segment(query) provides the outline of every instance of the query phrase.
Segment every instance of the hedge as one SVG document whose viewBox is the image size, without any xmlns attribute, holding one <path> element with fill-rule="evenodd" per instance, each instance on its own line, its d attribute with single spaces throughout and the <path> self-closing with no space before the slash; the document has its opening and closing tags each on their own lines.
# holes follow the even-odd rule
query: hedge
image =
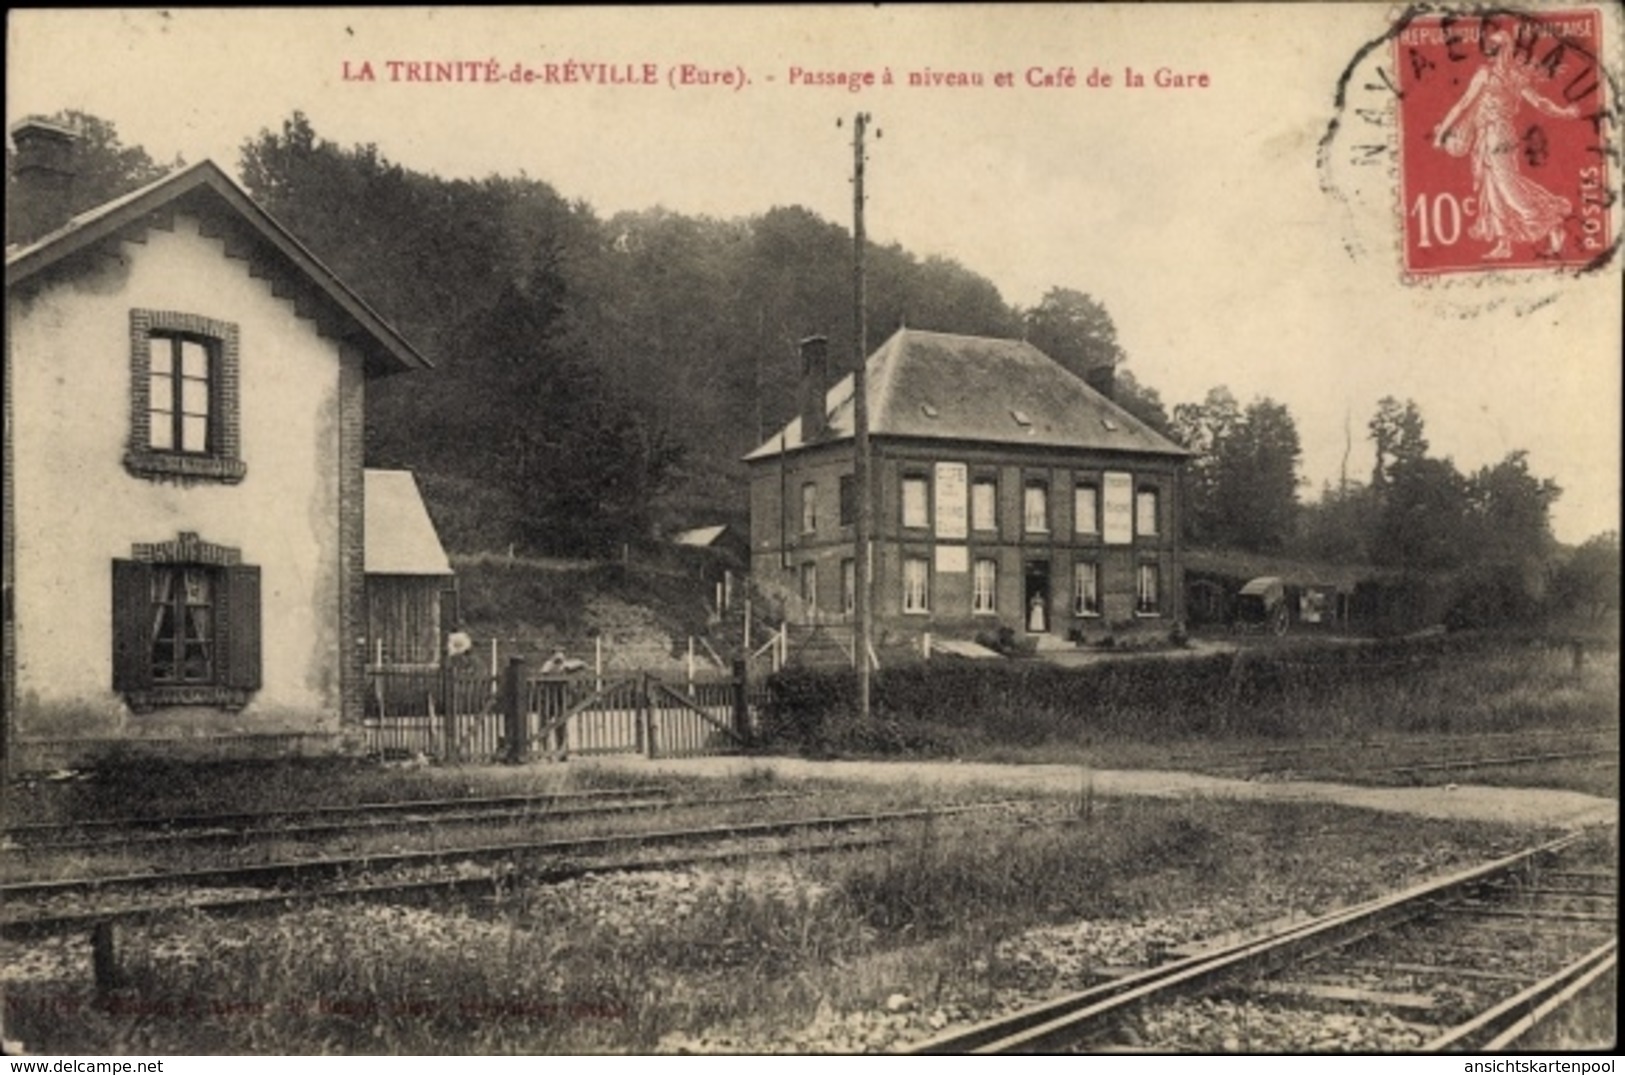
<svg viewBox="0 0 1625 1075">
<path fill-rule="evenodd" d="M 1523 684 L 1529 670 L 1501 659 L 1513 652 L 1528 652 L 1531 641 L 1466 635 L 1442 635 L 1419 639 L 1317 644 L 1200 655 L 1124 657 L 1080 668 L 1064 668 L 1039 662 L 964 662 L 944 660 L 881 669 L 872 677 L 871 720 L 858 721 L 855 675 L 848 669 L 787 669 L 772 677 L 761 729 L 764 747 L 816 753 L 858 752 L 956 754 L 983 742 L 1027 746 L 1059 741 L 1077 743 L 1102 738 L 1154 741 L 1217 733 L 1276 737 L 1308 732 L 1330 720 L 1349 720 L 1337 705 L 1359 696 L 1367 709 L 1404 708 L 1403 699 L 1427 672 L 1442 668 L 1453 673 L 1451 690 L 1478 694 Z M 1382 724 L 1381 712 L 1356 718 L 1362 723 Z M 1409 713 L 1410 724 L 1431 718 Z M 1451 716 L 1443 713 L 1436 723 L 1445 727 Z"/>
</svg>

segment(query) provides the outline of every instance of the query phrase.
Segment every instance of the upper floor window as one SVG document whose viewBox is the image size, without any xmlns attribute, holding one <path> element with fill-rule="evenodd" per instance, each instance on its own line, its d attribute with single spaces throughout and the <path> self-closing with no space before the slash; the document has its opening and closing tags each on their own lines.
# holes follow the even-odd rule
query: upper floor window
<svg viewBox="0 0 1625 1075">
<path fill-rule="evenodd" d="M 1080 534 L 1095 534 L 1099 532 L 1099 501 L 1098 488 L 1093 484 L 1081 484 L 1075 487 L 1075 531 Z"/>
<path fill-rule="evenodd" d="M 972 483 L 971 499 L 972 529 L 980 531 L 992 531 L 997 529 L 997 482 L 992 479 L 978 479 Z"/>
<path fill-rule="evenodd" d="M 126 468 L 138 476 L 240 482 L 247 469 L 241 457 L 238 378 L 239 364 L 239 337 L 237 325 L 187 313 L 139 309 L 131 311 L 131 413 Z"/>
<path fill-rule="evenodd" d="M 839 477 L 839 525 L 844 526 L 855 525 L 857 513 L 857 501 L 855 475 L 847 474 Z"/>
<path fill-rule="evenodd" d="M 801 504 L 802 532 L 811 533 L 817 531 L 817 488 L 816 483 L 809 482 L 802 485 L 801 490 Z"/>
<path fill-rule="evenodd" d="M 1159 531 L 1158 521 L 1159 499 L 1158 490 L 1151 488 L 1141 488 L 1136 495 L 1136 533 L 1142 535 L 1156 535 Z"/>
<path fill-rule="evenodd" d="M 902 526 L 912 528 L 924 528 L 929 525 L 928 478 L 918 475 L 906 475 L 902 481 Z"/>
<path fill-rule="evenodd" d="M 1024 529 L 1031 533 L 1042 533 L 1049 531 L 1048 508 L 1048 485 L 1040 481 L 1032 481 L 1027 483 L 1024 489 L 1023 511 Z"/>
</svg>

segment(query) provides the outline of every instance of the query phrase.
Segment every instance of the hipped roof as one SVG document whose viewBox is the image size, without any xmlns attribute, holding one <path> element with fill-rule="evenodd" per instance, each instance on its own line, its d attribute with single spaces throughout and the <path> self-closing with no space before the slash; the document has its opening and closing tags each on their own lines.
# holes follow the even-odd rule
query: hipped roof
<svg viewBox="0 0 1625 1075">
<path fill-rule="evenodd" d="M 441 576 L 453 573 L 432 521 L 423 502 L 414 476 L 410 471 L 367 469 L 364 473 L 364 572 L 370 575 L 418 575 Z"/>
<path fill-rule="evenodd" d="M 199 213 L 226 239 L 227 254 L 248 259 L 251 273 L 280 272 L 288 283 L 287 294 L 301 314 L 315 318 L 322 332 L 355 345 L 365 355 L 367 372 L 374 375 L 431 367 L 431 363 L 212 161 L 204 160 L 77 215 L 52 232 L 6 254 L 6 286 L 8 291 L 106 240 L 135 237 L 157 217 L 176 209 Z"/>
<path fill-rule="evenodd" d="M 866 359 L 869 428 L 872 435 L 1177 456 L 1189 454 L 1025 341 L 901 329 Z M 826 392 L 827 429 L 817 444 L 853 437 L 853 376 L 848 374 Z M 805 446 L 799 415 L 745 458 L 754 461 Z"/>
</svg>

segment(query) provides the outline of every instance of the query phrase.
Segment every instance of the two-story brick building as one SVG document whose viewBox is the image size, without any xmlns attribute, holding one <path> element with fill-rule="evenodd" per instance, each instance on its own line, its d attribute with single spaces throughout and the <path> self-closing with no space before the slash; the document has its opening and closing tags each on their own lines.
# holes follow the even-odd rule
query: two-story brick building
<svg viewBox="0 0 1625 1075">
<path fill-rule="evenodd" d="M 1005 626 L 1034 635 L 1091 635 L 1153 624 L 1167 627 L 1181 616 L 1179 471 L 1187 453 L 1110 400 L 1110 370 L 1092 387 L 1026 342 L 901 329 L 868 358 L 866 370 L 871 441 L 875 623 L 884 633 L 968 635 Z M 752 583 L 782 601 L 793 620 L 831 624 L 851 623 L 856 581 L 852 375 L 829 385 L 826 343 L 815 337 L 803 343 L 803 389 L 799 416 L 750 454 Z"/>
<path fill-rule="evenodd" d="M 5 740 L 11 765 L 28 768 L 139 747 L 237 753 L 337 748 L 358 737 L 366 690 L 367 616 L 364 562 L 363 405 L 367 379 L 429 365 L 412 346 L 211 163 L 203 162 L 93 209 L 6 253 L 5 449 Z M 18 183 L 62 183 L 63 173 L 29 174 L 70 152 L 71 132 L 38 125 L 16 131 Z"/>
</svg>

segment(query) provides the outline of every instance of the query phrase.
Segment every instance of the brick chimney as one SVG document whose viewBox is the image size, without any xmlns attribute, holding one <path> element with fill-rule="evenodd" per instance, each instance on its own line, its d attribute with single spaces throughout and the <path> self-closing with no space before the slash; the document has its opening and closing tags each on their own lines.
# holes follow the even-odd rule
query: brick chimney
<svg viewBox="0 0 1625 1075">
<path fill-rule="evenodd" d="M 1097 392 L 1109 400 L 1115 400 L 1115 366 L 1109 363 L 1090 368 L 1085 374 L 1085 382 Z"/>
<path fill-rule="evenodd" d="M 13 176 L 8 195 L 7 242 L 30 242 L 65 223 L 70 215 L 76 172 L 75 154 L 79 134 L 70 128 L 36 118 L 27 118 L 15 125 L 10 133 L 14 149 Z"/>
<path fill-rule="evenodd" d="M 810 444 L 821 438 L 827 430 L 826 398 L 829 387 L 828 374 L 827 336 L 814 335 L 801 340 L 799 345 L 802 364 L 802 376 L 800 388 L 801 443 Z"/>
</svg>

